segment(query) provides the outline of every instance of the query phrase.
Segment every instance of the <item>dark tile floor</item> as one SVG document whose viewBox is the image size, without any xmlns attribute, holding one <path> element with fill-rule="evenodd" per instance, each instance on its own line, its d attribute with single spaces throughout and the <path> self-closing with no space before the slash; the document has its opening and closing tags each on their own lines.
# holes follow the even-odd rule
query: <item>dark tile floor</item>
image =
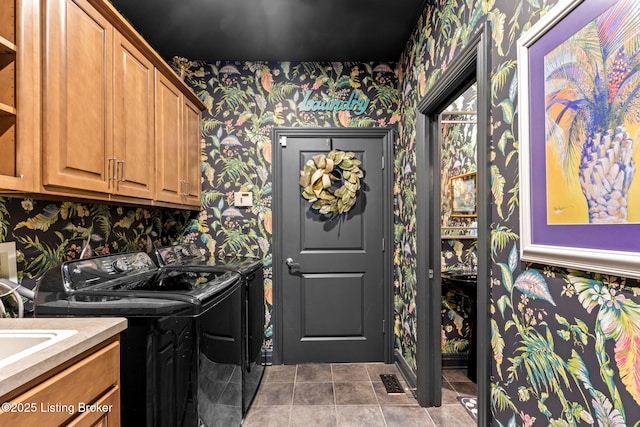
<svg viewBox="0 0 640 427">
<path fill-rule="evenodd" d="M 243 424 L 244 427 L 292 427 L 296 426 L 313 427 L 329 426 L 344 427 L 373 426 L 390 427 L 394 426 L 403 427 L 415 426 L 426 427 L 471 427 L 477 424 L 457 400 L 457 396 L 476 396 L 477 388 L 461 370 L 443 370 L 443 394 L 441 407 L 429 408 L 420 407 L 395 366 L 381 363 L 350 363 L 346 364 L 314 364 L 269 366 L 254 402 Z M 396 374 L 405 389 L 405 395 L 388 395 L 379 375 L 384 373 Z"/>
</svg>

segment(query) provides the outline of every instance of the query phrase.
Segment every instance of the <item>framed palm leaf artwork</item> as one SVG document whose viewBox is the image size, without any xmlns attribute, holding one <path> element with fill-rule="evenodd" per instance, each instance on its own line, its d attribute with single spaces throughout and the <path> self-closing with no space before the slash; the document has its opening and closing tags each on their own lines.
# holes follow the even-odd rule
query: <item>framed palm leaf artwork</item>
<svg viewBox="0 0 640 427">
<path fill-rule="evenodd" d="M 640 277 L 640 176 L 635 175 L 640 159 L 640 0 L 562 0 L 518 40 L 518 76 L 520 160 L 521 259 L 528 261 L 636 278 Z"/>
</svg>

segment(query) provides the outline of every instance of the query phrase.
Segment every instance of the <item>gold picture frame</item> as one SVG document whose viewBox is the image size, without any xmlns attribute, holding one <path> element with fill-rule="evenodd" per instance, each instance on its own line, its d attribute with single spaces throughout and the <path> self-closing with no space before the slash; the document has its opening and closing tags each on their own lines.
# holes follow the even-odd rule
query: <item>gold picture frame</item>
<svg viewBox="0 0 640 427">
<path fill-rule="evenodd" d="M 451 217 L 477 217 L 477 172 L 473 172 L 456 176 L 450 178 L 450 201 Z"/>
</svg>

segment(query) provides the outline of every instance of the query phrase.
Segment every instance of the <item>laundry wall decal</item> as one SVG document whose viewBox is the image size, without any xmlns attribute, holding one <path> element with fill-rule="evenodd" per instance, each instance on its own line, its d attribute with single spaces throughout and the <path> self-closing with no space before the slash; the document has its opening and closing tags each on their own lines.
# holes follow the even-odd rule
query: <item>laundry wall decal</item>
<svg viewBox="0 0 640 427">
<path fill-rule="evenodd" d="M 355 91 L 352 91 L 348 99 L 345 100 L 337 97 L 327 97 L 320 99 L 316 99 L 312 97 L 314 91 L 310 90 L 305 90 L 304 98 L 298 107 L 300 111 L 308 112 L 313 111 L 350 111 L 357 115 L 363 114 L 367 109 L 370 103 L 370 99 L 365 96 L 359 97 Z"/>
</svg>

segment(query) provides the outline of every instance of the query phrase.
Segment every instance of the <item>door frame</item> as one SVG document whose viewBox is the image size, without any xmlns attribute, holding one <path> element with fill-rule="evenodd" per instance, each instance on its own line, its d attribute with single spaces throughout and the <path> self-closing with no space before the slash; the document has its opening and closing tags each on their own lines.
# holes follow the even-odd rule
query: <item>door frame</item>
<svg viewBox="0 0 640 427">
<path fill-rule="evenodd" d="M 273 258 L 272 263 L 272 299 L 273 303 L 272 316 L 273 343 L 272 364 L 283 364 L 283 298 L 282 281 L 283 275 L 287 268 L 284 264 L 282 244 L 283 234 L 286 230 L 283 223 L 282 211 L 278 208 L 282 201 L 282 152 L 281 137 L 337 138 L 362 137 L 382 137 L 383 161 L 381 166 L 383 170 L 383 189 L 381 195 L 384 207 L 383 216 L 384 259 L 383 272 L 383 347 L 384 363 L 391 363 L 393 359 L 393 282 L 392 278 L 393 268 L 393 250 L 392 217 L 393 201 L 392 197 L 393 181 L 393 146 L 395 130 L 389 127 L 367 128 L 313 128 L 274 128 L 272 141 L 274 145 L 272 157 L 273 195 L 272 212 L 273 220 L 272 247 Z M 363 168 L 366 174 L 366 164 Z"/>
<path fill-rule="evenodd" d="M 416 184 L 417 188 L 417 252 L 420 257 L 417 264 L 417 397 L 421 406 L 440 406 L 442 397 L 441 322 L 441 277 L 440 272 L 441 232 L 441 194 L 441 139 L 440 124 L 437 116 L 475 81 L 477 85 L 477 149 L 478 241 L 477 310 L 477 340 L 478 426 L 490 426 L 489 398 L 490 394 L 490 274 L 491 270 L 490 243 L 491 201 L 490 194 L 490 152 L 491 146 L 490 121 L 490 75 L 491 36 L 489 23 L 485 25 L 472 37 L 467 46 L 447 68 L 441 77 L 417 106 L 416 122 L 416 152 L 418 168 Z"/>
</svg>

